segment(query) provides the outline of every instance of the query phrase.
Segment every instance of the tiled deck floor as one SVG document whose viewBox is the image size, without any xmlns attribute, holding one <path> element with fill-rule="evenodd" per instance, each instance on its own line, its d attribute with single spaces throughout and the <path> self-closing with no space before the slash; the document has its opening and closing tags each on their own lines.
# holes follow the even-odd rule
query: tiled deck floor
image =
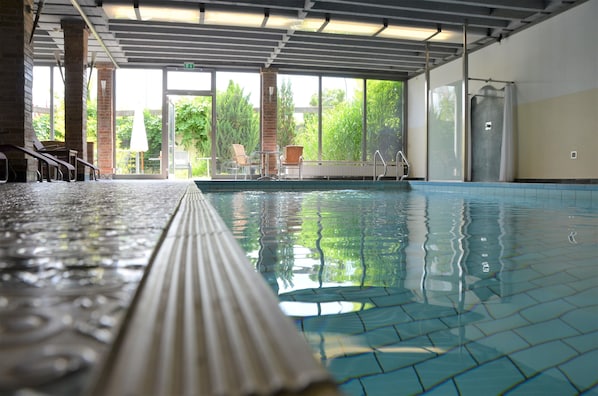
<svg viewBox="0 0 598 396">
<path fill-rule="evenodd" d="M 81 394 L 89 380 L 90 368 L 99 363 L 114 338 L 152 253 L 188 184 L 160 182 L 159 189 L 155 182 L 103 182 L 0 184 L 0 395 L 25 389 L 46 394 Z"/>
</svg>

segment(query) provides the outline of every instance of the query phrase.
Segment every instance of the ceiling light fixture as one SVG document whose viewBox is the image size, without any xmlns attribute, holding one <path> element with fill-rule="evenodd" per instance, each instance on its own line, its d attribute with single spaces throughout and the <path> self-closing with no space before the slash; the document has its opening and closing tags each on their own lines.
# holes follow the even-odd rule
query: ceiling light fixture
<svg viewBox="0 0 598 396">
<path fill-rule="evenodd" d="M 336 34 L 356 35 L 363 36 L 372 36 L 381 30 L 379 24 L 366 23 L 349 21 L 337 20 L 329 20 L 325 27 L 323 28 L 323 32 L 327 33 Z"/>
</svg>

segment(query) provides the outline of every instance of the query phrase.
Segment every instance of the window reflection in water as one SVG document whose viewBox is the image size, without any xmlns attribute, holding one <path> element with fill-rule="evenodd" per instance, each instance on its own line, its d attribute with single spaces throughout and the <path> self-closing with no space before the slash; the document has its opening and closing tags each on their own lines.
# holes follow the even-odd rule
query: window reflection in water
<svg viewBox="0 0 598 396">
<path fill-rule="evenodd" d="M 434 197 L 413 193 L 348 191 L 284 192 L 253 192 L 223 194 L 208 194 L 259 272 L 263 275 L 274 291 L 284 300 L 286 295 L 308 289 L 337 287 L 333 292 L 338 301 L 346 301 L 340 294 L 345 287 L 396 289 L 410 294 L 410 298 L 414 301 L 464 309 L 465 292 L 471 289 L 480 301 L 501 297 L 501 273 L 504 268 L 502 259 L 506 246 L 513 241 L 506 236 L 512 231 L 503 205 L 499 203 L 472 203 L 464 199 L 447 199 L 441 196 Z"/>
</svg>

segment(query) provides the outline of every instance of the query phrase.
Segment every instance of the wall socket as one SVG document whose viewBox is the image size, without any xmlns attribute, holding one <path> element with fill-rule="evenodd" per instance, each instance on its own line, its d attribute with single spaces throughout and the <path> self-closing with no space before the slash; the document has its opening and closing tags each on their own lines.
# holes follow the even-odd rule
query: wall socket
<svg viewBox="0 0 598 396">
<path fill-rule="evenodd" d="M 570 152 L 570 159 L 575 160 L 578 158 L 578 152 L 574 150 Z"/>
</svg>

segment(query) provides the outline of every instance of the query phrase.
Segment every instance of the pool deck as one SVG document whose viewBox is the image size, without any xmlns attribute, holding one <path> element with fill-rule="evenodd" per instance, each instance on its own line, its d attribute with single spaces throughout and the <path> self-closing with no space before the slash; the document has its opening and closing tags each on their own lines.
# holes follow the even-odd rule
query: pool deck
<svg viewBox="0 0 598 396">
<path fill-rule="evenodd" d="M 36 394 L 151 395 L 272 395 L 276 394 L 303 395 L 337 394 L 336 387 L 328 373 L 319 364 L 288 318 L 278 308 L 278 302 L 259 275 L 255 272 L 229 231 L 193 183 L 157 181 L 101 181 L 81 183 L 37 183 L 0 185 L 0 352 L 0 393 L 32 392 Z"/>
</svg>

